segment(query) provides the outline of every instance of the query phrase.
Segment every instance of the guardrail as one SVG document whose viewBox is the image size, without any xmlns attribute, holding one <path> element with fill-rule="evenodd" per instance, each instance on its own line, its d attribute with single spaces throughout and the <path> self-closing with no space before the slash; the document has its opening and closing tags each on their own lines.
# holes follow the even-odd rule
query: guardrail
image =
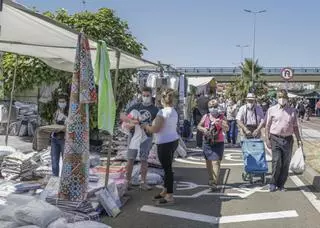
<svg viewBox="0 0 320 228">
<path fill-rule="evenodd" d="M 215 75 L 213 74 L 228 75 L 237 75 L 241 74 L 241 69 L 238 67 L 180 67 L 176 68 L 176 70 L 182 73 L 186 74 L 190 74 L 194 75 L 199 74 L 204 74 L 211 75 L 209 74 Z M 318 68 L 312 67 L 309 67 L 305 68 L 292 68 L 295 75 L 296 74 L 301 74 L 299 75 L 308 74 L 315 74 L 320 76 L 320 67 Z M 281 69 L 283 69 L 284 68 L 276 67 L 267 67 L 263 68 L 262 73 L 266 75 L 280 75 Z"/>
</svg>

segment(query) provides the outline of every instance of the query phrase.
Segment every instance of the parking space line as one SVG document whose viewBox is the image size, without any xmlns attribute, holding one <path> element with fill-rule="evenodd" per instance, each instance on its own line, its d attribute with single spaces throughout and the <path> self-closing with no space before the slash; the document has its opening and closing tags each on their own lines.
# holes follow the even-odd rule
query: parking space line
<svg viewBox="0 0 320 228">
<path fill-rule="evenodd" d="M 204 162 L 200 162 L 192 161 L 184 159 L 179 158 L 175 158 L 176 163 L 177 162 L 189 164 L 200 165 L 205 165 L 205 163 Z M 243 166 L 243 163 L 222 163 L 221 166 Z"/>
<path fill-rule="evenodd" d="M 298 213 L 294 210 L 287 211 L 271 212 L 262 213 L 248 214 L 228 216 L 217 217 L 201 214 L 177 210 L 161 208 L 153 206 L 145 205 L 139 210 L 144 212 L 173 217 L 190 220 L 208 223 L 213 224 L 222 224 L 231 223 L 244 222 L 255 221 L 275 219 L 280 219 L 298 217 Z"/>
<path fill-rule="evenodd" d="M 317 198 L 316 195 L 313 194 L 310 189 L 306 186 L 305 185 L 297 176 L 290 176 L 290 178 L 294 183 L 296 186 L 300 188 L 300 190 L 309 201 L 320 214 L 320 202 Z"/>
</svg>

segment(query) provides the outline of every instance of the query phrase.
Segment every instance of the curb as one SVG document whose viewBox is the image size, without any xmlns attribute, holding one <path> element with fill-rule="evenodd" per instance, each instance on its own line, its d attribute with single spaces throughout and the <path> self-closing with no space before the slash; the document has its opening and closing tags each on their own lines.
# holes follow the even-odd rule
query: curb
<svg viewBox="0 0 320 228">
<path fill-rule="evenodd" d="M 309 184 L 313 185 L 319 192 L 320 190 L 320 174 L 308 165 L 306 165 L 306 169 L 302 175 L 306 180 Z"/>
</svg>

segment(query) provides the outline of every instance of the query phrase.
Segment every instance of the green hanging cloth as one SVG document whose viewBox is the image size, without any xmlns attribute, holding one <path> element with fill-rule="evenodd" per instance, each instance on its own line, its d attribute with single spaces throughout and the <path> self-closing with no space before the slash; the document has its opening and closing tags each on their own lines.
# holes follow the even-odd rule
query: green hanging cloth
<svg viewBox="0 0 320 228">
<path fill-rule="evenodd" d="M 95 66 L 95 82 L 98 86 L 98 127 L 100 130 L 104 130 L 109 132 L 109 134 L 113 135 L 115 122 L 116 112 L 116 105 L 113 92 L 111 76 L 110 71 L 110 62 L 107 47 L 105 41 L 99 41 L 98 43 L 96 59 Z"/>
</svg>

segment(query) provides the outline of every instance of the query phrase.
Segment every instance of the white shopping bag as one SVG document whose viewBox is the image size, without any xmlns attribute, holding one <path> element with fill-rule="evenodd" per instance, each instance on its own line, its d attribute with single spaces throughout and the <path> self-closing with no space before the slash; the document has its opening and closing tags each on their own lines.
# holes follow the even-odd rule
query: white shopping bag
<svg viewBox="0 0 320 228">
<path fill-rule="evenodd" d="M 303 148 L 300 146 L 296 151 L 291 160 L 290 166 L 290 170 L 294 173 L 296 174 L 300 174 L 304 172 L 305 168 L 305 161 L 304 159 Z"/>
</svg>

